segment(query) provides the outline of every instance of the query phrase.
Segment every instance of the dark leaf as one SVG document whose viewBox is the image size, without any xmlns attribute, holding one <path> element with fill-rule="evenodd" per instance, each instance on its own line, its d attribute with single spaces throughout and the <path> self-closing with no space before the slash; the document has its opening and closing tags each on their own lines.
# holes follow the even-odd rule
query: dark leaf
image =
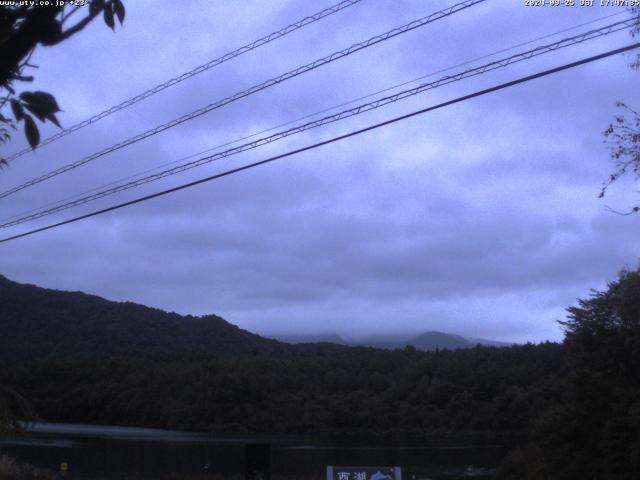
<svg viewBox="0 0 640 480">
<path fill-rule="evenodd" d="M 114 17 L 113 6 L 114 5 L 110 4 L 105 7 L 103 12 L 104 18 L 105 23 L 113 30 L 115 30 L 115 24 Z"/>
<path fill-rule="evenodd" d="M 4 86 L 11 94 L 15 95 L 15 90 L 8 84 L 4 85 Z"/>
<path fill-rule="evenodd" d="M 104 0 L 94 0 L 90 2 L 89 8 L 90 14 L 93 15 L 97 14 L 103 7 L 104 9 Z"/>
<path fill-rule="evenodd" d="M 20 96 L 24 101 L 24 107 L 38 118 L 42 122 L 48 119 L 50 121 L 60 127 L 60 124 L 54 114 L 60 110 L 54 97 L 50 93 L 39 91 L 34 92 L 23 92 Z"/>
<path fill-rule="evenodd" d="M 8 166 L 8 165 L 7 161 L 3 158 L 0 158 L 0 169 L 4 168 L 4 167 Z"/>
<path fill-rule="evenodd" d="M 125 9 L 124 5 L 121 0 L 114 0 L 113 7 L 119 21 L 122 26 L 125 16 Z"/>
<path fill-rule="evenodd" d="M 46 92 L 40 91 L 36 91 L 34 92 L 24 92 L 20 94 L 20 98 L 37 109 L 44 115 L 51 113 L 55 113 L 61 111 L 56 101 L 54 96 Z"/>
<path fill-rule="evenodd" d="M 40 122 L 44 122 L 45 121 L 45 117 L 42 113 L 40 109 L 37 108 L 30 104 L 24 104 L 24 106 L 28 111 L 32 113 L 37 117 Z"/>
<path fill-rule="evenodd" d="M 31 116 L 25 114 L 24 118 L 25 122 L 25 134 L 30 145 L 33 150 L 35 150 L 40 140 L 40 136 L 39 131 L 35 122 Z"/>
<path fill-rule="evenodd" d="M 53 123 L 60 128 L 62 128 L 55 114 L 48 114 L 47 116 L 46 114 L 46 119 L 47 119 Z"/>
<path fill-rule="evenodd" d="M 19 101 L 15 99 L 11 99 L 10 103 L 14 117 L 17 121 L 21 121 L 24 117 L 24 112 L 22 106 Z"/>
</svg>

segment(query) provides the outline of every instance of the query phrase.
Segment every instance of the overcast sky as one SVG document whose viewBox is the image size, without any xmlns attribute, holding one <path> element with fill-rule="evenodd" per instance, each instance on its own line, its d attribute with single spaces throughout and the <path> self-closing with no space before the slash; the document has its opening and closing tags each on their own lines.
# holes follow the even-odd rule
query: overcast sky
<svg viewBox="0 0 640 480">
<path fill-rule="evenodd" d="M 603 181 L 614 168 L 601 134 L 616 113 L 616 100 L 640 107 L 640 73 L 627 68 L 632 56 L 620 55 L 407 120 L 369 133 L 145 203 L 0 245 L 0 272 L 13 280 L 66 290 L 79 290 L 120 301 L 127 300 L 185 314 L 214 313 L 254 333 L 337 333 L 348 335 L 436 330 L 506 341 L 560 340 L 564 309 L 594 288 L 601 289 L 624 267 L 637 268 L 639 257 L 640 217 L 612 215 L 605 206 L 625 210 L 639 198 L 630 179 L 613 186 L 605 199 L 597 199 Z M 472 64 L 476 65 L 625 18 L 624 9 L 615 7 L 526 7 L 523 0 L 491 0 L 246 98 L 1 201 L 0 214 L 3 219 L 251 134 L 500 50 L 613 14 L 620 14 Z M 36 83 L 25 87 L 53 92 L 64 111 L 58 118 L 67 127 L 155 85 L 334 3 L 330 0 L 224 1 L 126 0 L 126 23 L 114 33 L 100 20 L 60 46 L 38 49 L 34 56 Z M 16 161 L 0 172 L 0 188 L 5 190 L 138 133 L 350 45 L 456 3 L 452 0 L 365 0 L 355 6 L 197 76 Z M 297 148 L 521 76 L 632 43 L 625 31 L 438 89 L 385 108 L 300 135 L 47 218 L 0 232 L 4 237 Z M 3 151 L 8 155 L 26 144 L 20 134 Z M 43 137 L 56 132 L 56 126 L 44 125 Z"/>
</svg>

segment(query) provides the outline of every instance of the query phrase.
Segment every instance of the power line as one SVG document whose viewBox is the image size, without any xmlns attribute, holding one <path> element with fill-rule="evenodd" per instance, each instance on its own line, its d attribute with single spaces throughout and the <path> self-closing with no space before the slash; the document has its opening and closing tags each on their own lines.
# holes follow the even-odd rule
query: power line
<svg viewBox="0 0 640 480">
<path fill-rule="evenodd" d="M 10 227 L 56 213 L 155 181 L 171 176 L 202 165 L 268 144 L 295 134 L 316 128 L 347 118 L 359 115 L 436 88 L 468 78 L 476 76 L 551 52 L 610 34 L 630 27 L 636 22 L 634 18 L 621 21 L 546 45 L 541 46 L 452 75 L 446 76 L 434 82 L 428 83 L 348 109 L 260 139 L 184 164 L 123 184 L 47 209 L 1 224 L 0 228 L 6 228 Z"/>
<path fill-rule="evenodd" d="M 635 43 L 630 45 L 547 70 L 482 90 L 445 102 L 400 116 L 320 142 L 297 149 L 256 162 L 232 169 L 175 187 L 99 210 L 63 221 L 42 227 L 16 235 L 0 239 L 0 244 L 13 240 L 82 220 L 156 198 L 201 184 L 263 165 L 271 162 L 330 144 L 416 116 L 507 88 L 602 59 L 640 47 L 640 43 Z"/>
<path fill-rule="evenodd" d="M 4 192 L 0 193 L 0 198 L 4 198 L 24 189 L 42 182 L 85 164 L 96 159 L 171 128 L 233 102 L 332 62 L 377 44 L 454 14 L 487 0 L 467 0 L 450 7 L 381 34 L 337 52 L 295 69 L 226 98 L 213 103 L 166 123 L 153 128 L 119 143 L 43 175 Z"/>
<path fill-rule="evenodd" d="M 115 180 L 76 194 L 71 195 L 56 201 L 51 202 L 39 207 L 3 218 L 1 222 L 8 222 L 68 201 L 82 197 L 98 190 L 117 185 L 122 182 L 141 176 L 204 154 L 260 135 L 277 129 L 354 103 L 416 82 L 487 58 L 527 45 L 564 33 L 626 13 L 625 11 L 621 11 L 607 15 L 551 33 L 487 54 L 466 61 L 389 87 L 379 90 L 303 116 L 279 124 L 217 145 L 159 165 Z"/>
<path fill-rule="evenodd" d="M 512 46 L 477 57 L 421 76 L 341 103 L 255 132 L 182 157 L 138 172 L 63 198 L 46 204 L 42 206 L 5 217 L 0 222 L 7 222 L 71 200 L 80 198 L 98 190 L 117 185 L 121 183 L 161 169 L 219 149 L 295 123 L 354 103 L 419 81 L 490 57 L 542 40 L 611 18 L 625 14 L 625 10 L 595 18 L 586 22 L 582 23 L 531 39 Z"/>
<path fill-rule="evenodd" d="M 178 76 L 170 79 L 160 84 L 124 101 L 85 120 L 71 126 L 41 141 L 38 146 L 40 148 L 117 112 L 133 105 L 145 99 L 170 87 L 239 56 L 252 51 L 297 30 L 354 5 L 363 0 L 344 0 L 338 3 L 302 19 L 283 28 L 210 61 Z M 32 151 L 32 148 L 26 148 L 13 154 L 5 159 L 8 163 L 21 156 Z"/>
</svg>

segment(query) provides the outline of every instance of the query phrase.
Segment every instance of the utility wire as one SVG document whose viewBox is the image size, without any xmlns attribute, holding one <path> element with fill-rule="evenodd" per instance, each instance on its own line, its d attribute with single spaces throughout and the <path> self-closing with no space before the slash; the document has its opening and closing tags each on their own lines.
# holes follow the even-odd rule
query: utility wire
<svg viewBox="0 0 640 480">
<path fill-rule="evenodd" d="M 175 187 L 99 210 L 12 236 L 0 239 L 0 244 L 13 240 L 82 220 L 156 198 L 243 171 L 251 169 L 262 165 L 352 137 L 416 116 L 507 88 L 566 70 L 638 48 L 640 43 L 633 44 L 547 70 L 482 90 L 445 102 L 419 110 L 326 140 L 262 160 L 229 170 Z"/>
<path fill-rule="evenodd" d="M 304 18 L 281 29 L 210 61 L 178 76 L 170 79 L 160 84 L 122 102 L 85 120 L 75 124 L 43 140 L 38 144 L 39 148 L 53 142 L 119 111 L 129 107 L 145 99 L 170 87 L 239 56 L 254 50 L 286 35 L 358 3 L 363 0 L 344 0 L 336 4 Z M 25 148 L 4 159 L 8 162 L 12 161 L 21 156 L 32 151 L 32 148 Z"/>
<path fill-rule="evenodd" d="M 405 99 L 435 88 L 476 76 L 551 52 L 610 34 L 630 27 L 636 22 L 634 18 L 621 21 L 546 45 L 542 46 L 451 75 L 442 78 L 434 82 L 426 83 L 410 89 L 324 117 L 224 151 L 220 152 L 123 184 L 112 187 L 87 196 L 10 221 L 0 224 L 0 228 L 6 228 L 56 213 L 102 198 L 180 173 L 199 166 L 271 143 L 289 136 L 367 112 Z"/>
<path fill-rule="evenodd" d="M 487 58 L 542 40 L 614 17 L 622 15 L 626 11 L 619 12 L 596 18 L 587 22 L 579 24 L 499 50 L 410 80 L 341 103 L 279 124 L 209 148 L 182 157 L 136 173 L 84 191 L 46 204 L 39 207 L 3 218 L 0 222 L 7 222 L 63 203 L 118 184 L 161 169 L 222 148 L 298 122 L 354 103 L 416 82 Z"/>
<path fill-rule="evenodd" d="M 103 156 L 159 133 L 233 102 L 332 62 L 377 44 L 454 14 L 487 0 L 467 0 L 450 7 L 381 34 L 337 52 L 295 69 L 226 98 L 213 103 L 164 124 L 160 125 L 98 152 L 45 174 L 4 192 L 0 193 L 0 198 L 4 198 L 24 189 L 42 182 L 92 161 Z"/>
</svg>

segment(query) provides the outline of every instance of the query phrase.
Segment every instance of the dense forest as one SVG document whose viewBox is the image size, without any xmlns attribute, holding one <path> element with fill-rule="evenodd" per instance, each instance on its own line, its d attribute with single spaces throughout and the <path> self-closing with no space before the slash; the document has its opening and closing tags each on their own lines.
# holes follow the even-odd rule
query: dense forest
<svg viewBox="0 0 640 480">
<path fill-rule="evenodd" d="M 0 383 L 27 400 L 40 419 L 61 421 L 134 425 L 229 433 L 290 433 L 310 435 L 366 434 L 373 438 L 398 438 L 428 442 L 472 435 L 475 441 L 507 442 L 514 447 L 500 469 L 499 478 L 520 479 L 564 478 L 636 479 L 640 470 L 640 271 L 625 271 L 603 292 L 596 292 L 568 310 L 565 342 L 503 347 L 479 346 L 467 349 L 423 352 L 411 347 L 391 351 L 317 343 L 293 347 L 257 338 L 239 330 L 238 335 L 250 335 L 251 347 L 232 352 L 177 351 L 116 352 L 99 356 L 55 355 L 55 349 L 40 358 L 5 360 L 0 372 Z M 34 304 L 41 313 L 50 305 L 44 297 Z M 2 300 L 4 313 L 13 311 Z"/>
<path fill-rule="evenodd" d="M 43 418 L 54 420 L 156 426 L 176 429 L 268 433 L 307 433 L 362 432 L 419 434 L 423 432 L 471 431 L 511 432 L 523 430 L 529 416 L 540 408 L 553 392 L 554 381 L 539 382 L 539 378 L 554 379 L 563 364 L 563 350 L 558 344 L 505 348 L 480 347 L 458 351 L 418 352 L 414 348 L 392 351 L 359 348 L 335 350 L 330 345 L 318 345 L 313 351 L 212 358 L 207 356 L 126 356 L 98 362 L 37 362 L 9 369 L 0 375 L 1 382 L 11 385 L 35 402 L 34 407 Z"/>
</svg>

